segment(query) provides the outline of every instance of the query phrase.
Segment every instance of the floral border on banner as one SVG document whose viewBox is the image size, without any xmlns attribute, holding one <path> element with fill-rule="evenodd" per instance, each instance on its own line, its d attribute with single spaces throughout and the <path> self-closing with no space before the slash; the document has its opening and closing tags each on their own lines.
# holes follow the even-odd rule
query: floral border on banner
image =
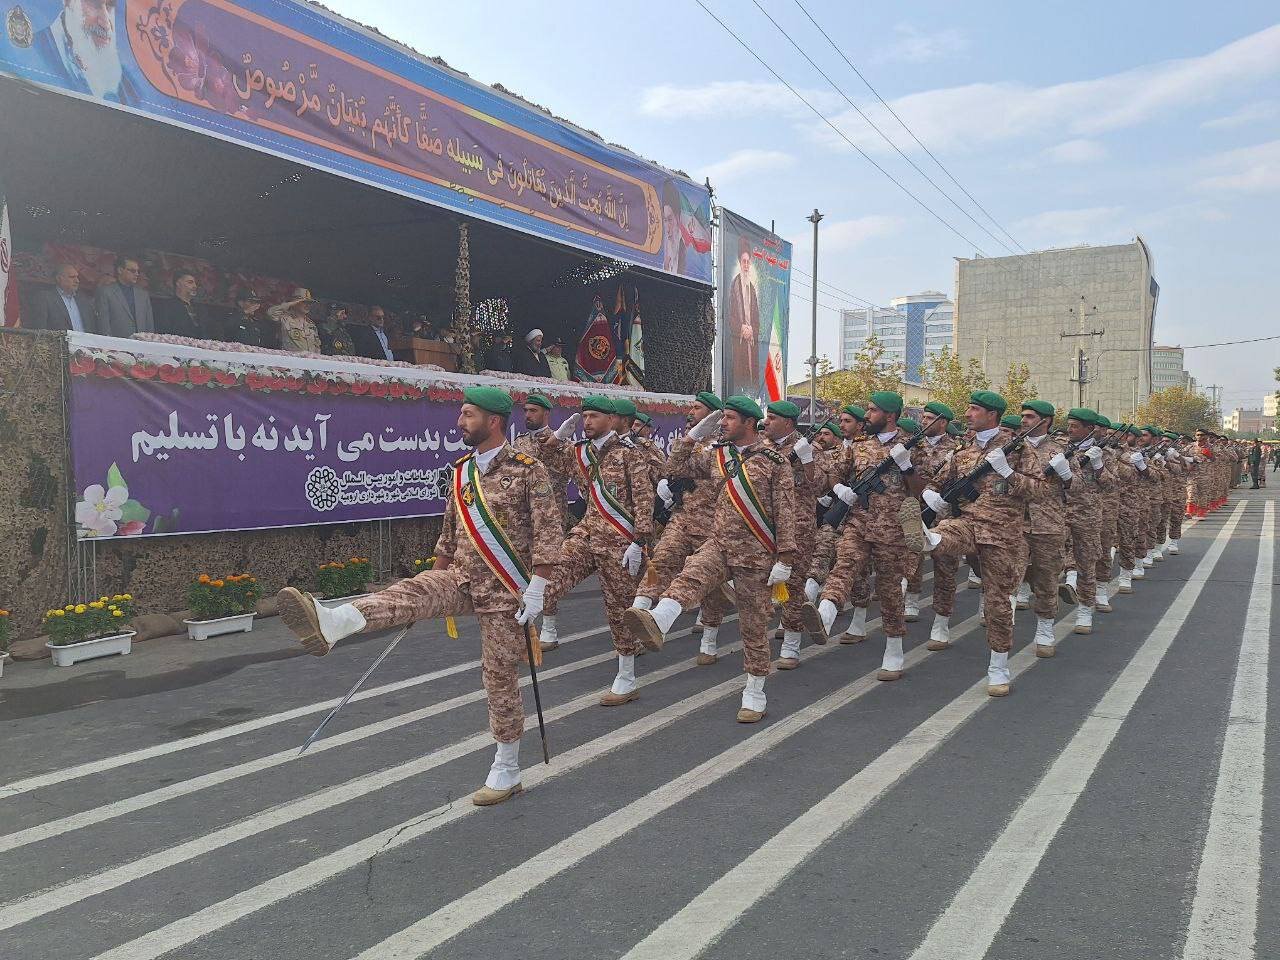
<svg viewBox="0 0 1280 960">
<path fill-rule="evenodd" d="M 311 370 L 242 362 L 230 358 L 246 350 L 226 350 L 228 360 L 170 357 L 162 363 L 155 357 L 120 349 L 100 349 L 73 345 L 68 364 L 70 376 L 166 383 L 189 388 L 244 388 L 265 393 L 279 392 L 323 396 L 365 396 L 376 399 L 461 403 L 464 391 L 452 378 L 430 379 L 431 371 L 446 372 L 441 368 L 372 360 L 366 363 L 379 373 L 368 377 L 345 370 Z M 558 407 L 573 409 L 580 407 L 584 394 L 556 390 L 559 382 L 485 370 L 484 375 L 498 379 L 518 379 L 525 385 L 532 379 L 547 383 L 547 388 L 521 389 L 514 386 L 509 392 L 518 405 L 532 392 L 544 393 Z M 646 397 L 639 391 L 600 386 L 599 393 L 634 395 L 646 412 L 679 414 L 687 411 L 689 404 Z M 150 344 L 167 342 L 216 350 L 219 345 L 209 341 L 155 335 L 146 338 Z M 395 377 L 396 367 L 426 372 L 429 377 Z M 254 350 L 257 357 L 267 353 L 324 360 L 323 356 Z"/>
</svg>

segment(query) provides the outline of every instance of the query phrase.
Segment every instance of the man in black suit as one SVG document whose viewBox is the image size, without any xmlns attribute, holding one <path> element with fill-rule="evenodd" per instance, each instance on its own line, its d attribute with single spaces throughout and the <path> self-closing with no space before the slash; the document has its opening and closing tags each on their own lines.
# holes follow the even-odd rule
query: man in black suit
<svg viewBox="0 0 1280 960">
<path fill-rule="evenodd" d="M 59 264 L 56 269 L 54 287 L 37 290 L 23 316 L 24 327 L 36 329 L 98 333 L 96 312 L 92 300 L 79 292 L 79 273 L 75 266 L 68 264 Z"/>
<path fill-rule="evenodd" d="M 212 337 L 194 303 L 194 298 L 198 290 L 198 283 L 194 274 L 188 271 L 181 271 L 174 275 L 174 298 L 155 301 L 153 311 L 155 332 L 199 339 L 207 339 Z"/>
<path fill-rule="evenodd" d="M 379 306 L 372 306 L 369 313 L 367 326 L 353 325 L 348 328 L 356 355 L 374 359 L 394 360 L 385 329 L 386 318 L 385 311 Z"/>
</svg>

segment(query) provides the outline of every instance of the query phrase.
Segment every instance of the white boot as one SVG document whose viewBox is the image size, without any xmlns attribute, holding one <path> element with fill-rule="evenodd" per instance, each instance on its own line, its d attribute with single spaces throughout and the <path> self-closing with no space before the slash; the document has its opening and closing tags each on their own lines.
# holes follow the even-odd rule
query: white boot
<svg viewBox="0 0 1280 960">
<path fill-rule="evenodd" d="M 1178 555 L 1180 552 L 1179 543 L 1177 539 L 1171 539 L 1166 542 L 1165 547 L 1166 552 L 1171 555 Z"/>
<path fill-rule="evenodd" d="M 1060 596 L 1069 604 L 1074 604 L 1078 602 L 1077 588 L 1078 578 L 1078 572 L 1074 569 L 1067 572 L 1064 583 L 1060 586 L 1059 591 Z"/>
<path fill-rule="evenodd" d="M 1151 556 L 1155 562 L 1163 562 L 1164 558 L 1163 549 L 1165 544 L 1161 543 L 1152 549 Z"/>
<path fill-rule="evenodd" d="M 492 790 L 503 791 L 509 790 L 520 783 L 520 772 L 518 757 L 520 744 L 518 740 L 511 743 L 497 743 L 496 755 L 488 776 L 485 782 L 485 786 Z"/>
<path fill-rule="evenodd" d="M 1082 604 L 1077 606 L 1076 611 L 1075 624 L 1073 632 L 1077 634 L 1088 634 L 1092 633 L 1093 609 Z"/>
<path fill-rule="evenodd" d="M 1036 657 L 1049 658 L 1056 654 L 1056 638 L 1054 632 L 1055 622 L 1053 618 L 1037 617 L 1037 625 L 1034 640 Z"/>
<path fill-rule="evenodd" d="M 1145 568 L 1144 564 L 1141 560 L 1136 563 L 1131 573 L 1133 579 L 1145 579 Z"/>
<path fill-rule="evenodd" d="M 1133 592 L 1132 585 L 1133 575 L 1131 571 L 1123 571 L 1119 577 L 1118 592 L 1122 594 L 1128 594 Z"/>
<path fill-rule="evenodd" d="M 976 575 L 971 569 L 968 574 L 967 581 L 968 587 L 971 589 L 979 589 L 982 583 L 981 578 Z"/>
<path fill-rule="evenodd" d="M 1152 550 L 1148 550 L 1143 558 L 1141 562 L 1142 566 L 1148 568 L 1153 567 L 1155 562 L 1154 553 Z"/>
<path fill-rule="evenodd" d="M 603 705 L 616 705 L 635 699 L 638 695 L 638 686 L 635 675 L 635 656 L 619 654 L 618 659 L 618 671 L 609 692 L 605 694 L 601 701 Z"/>
<path fill-rule="evenodd" d="M 1025 581 L 1019 585 L 1016 596 L 1016 609 L 1029 609 L 1031 598 L 1031 585 Z"/>
<path fill-rule="evenodd" d="M 904 618 L 906 622 L 915 622 L 919 620 L 921 595 L 918 593 L 907 593 L 905 599 Z"/>
<path fill-rule="evenodd" d="M 654 621 L 663 635 L 668 633 L 683 610 L 682 606 L 672 599 L 663 597 L 651 611 Z"/>
<path fill-rule="evenodd" d="M 926 649 L 933 651 L 945 650 L 951 646 L 950 618 L 935 614 L 929 640 L 926 645 Z"/>
<path fill-rule="evenodd" d="M 866 639 L 867 607 L 854 607 L 851 620 L 840 640 L 841 644 L 852 644 L 861 642 Z"/>
<path fill-rule="evenodd" d="M 1112 562 L 1114 562 L 1118 551 L 1118 547 L 1114 546 L 1110 549 L 1110 558 Z"/>
<path fill-rule="evenodd" d="M 814 578 L 808 578 L 805 584 L 804 591 L 806 599 L 811 603 L 816 603 L 820 592 L 820 584 Z"/>
<path fill-rule="evenodd" d="M 322 638 L 330 649 L 340 640 L 360 632 L 366 626 L 367 620 L 354 605 L 349 603 L 332 608 L 327 608 L 317 602 L 314 607 Z"/>
<path fill-rule="evenodd" d="M 1111 612 L 1112 608 L 1109 599 L 1106 586 L 1100 583 L 1096 586 L 1095 597 L 1095 610 L 1102 612 Z M 1122 587 L 1123 585 L 1123 576 L 1122 578 Z"/>
<path fill-rule="evenodd" d="M 1008 652 L 999 653 L 991 651 L 988 672 L 988 694 L 992 697 L 1000 697 L 1007 696 L 1010 691 L 1011 676 L 1008 667 Z"/>
<path fill-rule="evenodd" d="M 741 706 L 737 716 L 738 722 L 748 723 L 756 722 L 764 717 L 766 709 L 766 699 L 764 690 L 766 678 L 748 674 L 742 695 Z"/>
<path fill-rule="evenodd" d="M 700 642 L 699 651 L 696 661 L 698 665 L 703 666 L 714 664 L 717 660 L 717 637 L 720 626 L 705 626 Z"/>
<path fill-rule="evenodd" d="M 893 681 L 901 678 L 903 674 L 904 657 L 903 650 L 903 637 L 886 637 L 886 645 L 881 667 L 876 678 L 882 681 Z"/>
<path fill-rule="evenodd" d="M 785 631 L 777 667 L 784 670 L 789 670 L 798 667 L 800 663 L 800 650 L 802 635 L 802 631 Z"/>
<path fill-rule="evenodd" d="M 542 651 L 545 652 L 556 649 L 559 645 L 558 626 L 556 615 L 544 614 L 542 620 L 539 636 Z"/>
<path fill-rule="evenodd" d="M 636 596 L 633 602 L 632 607 L 636 609 L 648 610 L 653 607 L 653 602 L 652 598 L 643 596 Z"/>
</svg>

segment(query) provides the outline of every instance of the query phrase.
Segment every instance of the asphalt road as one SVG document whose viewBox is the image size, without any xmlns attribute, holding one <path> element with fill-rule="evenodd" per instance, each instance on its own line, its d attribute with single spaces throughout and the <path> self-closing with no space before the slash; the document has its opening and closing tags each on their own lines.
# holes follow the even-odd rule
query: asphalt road
<svg viewBox="0 0 1280 960">
<path fill-rule="evenodd" d="M 533 716 L 522 745 L 525 793 L 494 809 L 468 803 L 492 759 L 472 623 L 452 642 L 439 623 L 417 626 L 304 758 L 295 749 L 383 646 L 386 635 L 341 645 L 324 660 L 293 655 L 276 620 L 183 666 L 84 664 L 58 682 L 0 684 L 0 957 L 33 960 L 457 958 L 767 958 L 1244 960 L 1280 957 L 1280 792 L 1274 775 L 1280 739 L 1268 699 L 1280 683 L 1268 664 L 1273 626 L 1276 502 L 1264 491 L 1237 490 L 1229 506 L 1187 530 L 1180 555 L 1159 564 L 1085 636 L 1073 636 L 1064 606 L 1059 656 L 1037 661 L 1028 646 L 1035 618 L 1018 614 L 1012 696 L 992 701 L 985 694 L 986 646 L 975 617 L 977 592 L 961 590 L 950 652 L 925 652 L 931 611 L 909 629 L 906 678 L 877 684 L 882 633 L 857 646 L 805 646 L 803 668 L 769 678 L 767 720 L 751 726 L 734 723 L 742 677 L 736 650 L 711 667 L 695 667 L 696 640 L 687 634 L 639 661 L 641 699 L 617 709 L 595 705 L 615 671 L 598 598 L 578 593 L 562 608 L 561 627 L 576 638 L 545 659 L 541 682 L 553 760 L 543 767 Z M 721 632 L 722 647 L 738 640 L 733 622 Z"/>
</svg>

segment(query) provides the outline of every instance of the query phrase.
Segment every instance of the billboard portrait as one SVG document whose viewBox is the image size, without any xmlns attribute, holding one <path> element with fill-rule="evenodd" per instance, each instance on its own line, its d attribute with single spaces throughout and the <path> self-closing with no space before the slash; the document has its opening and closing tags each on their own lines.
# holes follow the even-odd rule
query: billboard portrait
<svg viewBox="0 0 1280 960">
<path fill-rule="evenodd" d="M 718 348 L 723 395 L 744 394 L 769 402 L 784 398 L 787 342 L 789 325 L 789 297 L 792 244 L 768 230 L 728 210 L 721 209 L 721 251 L 718 284 L 720 306 Z"/>
</svg>

